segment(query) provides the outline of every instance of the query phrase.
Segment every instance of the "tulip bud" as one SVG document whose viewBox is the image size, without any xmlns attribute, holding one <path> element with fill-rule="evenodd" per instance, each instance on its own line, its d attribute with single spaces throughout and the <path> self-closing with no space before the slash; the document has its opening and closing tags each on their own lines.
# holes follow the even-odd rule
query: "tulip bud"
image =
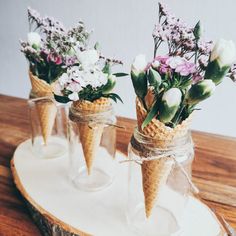
<svg viewBox="0 0 236 236">
<path fill-rule="evenodd" d="M 229 41 L 222 39 L 218 41 L 214 47 L 210 57 L 210 61 L 206 69 L 205 78 L 206 79 L 210 79 L 217 85 L 221 82 L 228 72 L 236 57 L 236 49 L 234 43 L 231 41 Z"/>
<path fill-rule="evenodd" d="M 105 94 L 106 94 L 112 91 L 115 86 L 116 82 L 116 76 L 115 76 L 111 74 L 110 74 L 108 78 L 107 82 L 104 86 L 102 90 L 104 95 Z"/>
<path fill-rule="evenodd" d="M 138 55 L 135 59 L 132 65 L 131 70 L 131 77 L 134 89 L 137 96 L 143 100 L 147 93 L 147 79 L 146 72 L 145 70 L 147 65 L 146 60 L 144 55 Z"/>
<path fill-rule="evenodd" d="M 160 106 L 158 118 L 161 122 L 165 123 L 169 123 L 174 117 L 178 109 L 182 99 L 182 95 L 181 91 L 177 88 L 171 88 L 163 94 Z"/>
<path fill-rule="evenodd" d="M 29 32 L 28 35 L 28 42 L 33 48 L 37 50 L 40 46 L 41 40 L 41 36 L 36 32 Z"/>
<path fill-rule="evenodd" d="M 207 79 L 205 80 L 203 80 L 191 86 L 191 87 L 188 91 L 186 96 L 186 100 L 187 104 L 192 105 L 194 105 L 204 100 L 212 95 L 216 87 L 215 83 L 211 80 Z"/>
<path fill-rule="evenodd" d="M 131 70 L 137 77 L 139 74 L 144 72 L 147 65 L 146 59 L 145 55 L 141 54 L 137 56 L 136 57 L 132 65 Z"/>
<path fill-rule="evenodd" d="M 150 86 L 152 86 L 156 89 L 158 89 L 161 83 L 161 77 L 159 73 L 154 69 L 151 67 L 149 70 L 148 79 Z"/>
</svg>

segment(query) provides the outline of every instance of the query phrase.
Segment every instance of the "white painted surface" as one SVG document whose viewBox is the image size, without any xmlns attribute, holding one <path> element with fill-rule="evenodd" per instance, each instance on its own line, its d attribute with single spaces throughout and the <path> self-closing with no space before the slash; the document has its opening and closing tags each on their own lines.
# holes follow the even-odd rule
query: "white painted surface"
<svg viewBox="0 0 236 236">
<path fill-rule="evenodd" d="M 114 182 L 111 186 L 104 190 L 96 192 L 84 192 L 76 189 L 68 182 L 67 173 L 67 158 L 63 157 L 62 158 L 43 160 L 44 159 L 35 158 L 30 150 L 30 141 L 28 140 L 20 145 L 17 149 L 14 155 L 14 164 L 20 180 L 29 196 L 33 198 L 42 208 L 51 213 L 57 218 L 74 227 L 97 236 L 132 236 L 137 235 L 131 232 L 126 222 L 125 212 L 127 199 L 128 175 L 127 177 L 128 164 L 119 164 L 118 174 Z M 177 236 L 218 236 L 219 231 L 219 227 L 214 217 L 203 204 L 192 198 L 191 197 L 187 205 L 181 230 L 182 233 Z M 117 158 L 120 160 L 124 159 L 123 154 L 117 153 Z M 171 197 L 172 192 L 168 191 L 168 197 Z M 101 150 L 101 155 L 105 154 Z"/>
<path fill-rule="evenodd" d="M 131 62 L 136 55 L 140 53 L 145 53 L 149 59 L 151 59 L 153 50 L 153 43 L 151 35 L 154 24 L 157 17 L 157 0 L 121 0 L 117 1 L 113 0 L 60 0 L 43 0 L 39 1 L 33 0 L 23 0 L 19 1 L 13 0 L 0 0 L 0 43 L 1 47 L 0 54 L 0 93 L 2 93 L 27 98 L 30 87 L 30 83 L 27 74 L 27 64 L 25 59 L 19 50 L 19 38 L 25 39 L 28 28 L 26 7 L 29 6 L 39 10 L 43 15 L 51 15 L 64 22 L 67 27 L 76 23 L 79 19 L 83 19 L 88 27 L 95 30 L 92 40 L 99 41 L 105 54 L 110 56 L 114 56 L 123 60 L 125 64 L 123 70 L 129 72 Z M 236 4 L 235 0 L 165 0 L 174 13 L 182 18 L 187 22 L 194 24 L 199 18 L 202 22 L 207 34 L 207 38 L 216 40 L 221 37 L 234 40 L 236 43 L 236 33 L 235 29 L 236 16 L 235 12 Z M 235 104 L 236 98 L 236 85 L 227 80 L 219 86 L 214 96 L 207 101 L 201 104 L 202 111 L 198 111 L 193 122 L 193 128 L 199 130 L 232 136 L 236 137 L 236 124 L 235 126 L 236 114 Z M 131 80 L 127 77 L 119 80 L 116 90 L 124 100 L 125 105 L 119 104 L 116 106 L 117 114 L 120 115 L 135 118 L 134 93 L 131 84 Z"/>
</svg>

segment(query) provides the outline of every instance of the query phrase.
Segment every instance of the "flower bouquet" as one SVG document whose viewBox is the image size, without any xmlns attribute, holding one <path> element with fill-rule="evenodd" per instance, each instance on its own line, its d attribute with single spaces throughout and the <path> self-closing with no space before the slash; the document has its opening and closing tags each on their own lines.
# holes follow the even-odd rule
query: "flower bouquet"
<svg viewBox="0 0 236 236">
<path fill-rule="evenodd" d="M 81 47 L 76 53 L 76 64 L 68 67 L 66 71 L 62 74 L 58 80 L 58 91 L 55 95 L 56 100 L 63 103 L 72 102 L 69 117 L 71 122 L 76 125 L 75 129 L 70 131 L 70 136 L 73 132 L 78 135 L 79 141 L 82 147 L 84 157 L 88 176 L 92 174 L 92 169 L 95 158 L 98 153 L 101 140 L 105 127 L 114 125 L 114 119 L 112 111 L 112 105 L 111 100 L 118 101 L 118 100 L 122 101 L 120 97 L 112 91 L 115 86 L 117 77 L 124 76 L 127 74 L 123 73 L 112 73 L 110 68 L 114 65 L 123 63 L 118 60 L 106 58 L 101 54 L 98 48 L 98 44 L 97 42 L 93 48 L 88 47 Z M 115 144 L 109 134 L 107 134 L 107 142 L 111 142 L 111 147 L 107 147 L 112 149 Z M 72 150 L 70 155 L 74 155 Z M 70 149 L 76 150 L 76 147 Z M 79 146 L 75 142 L 75 146 Z M 74 157 L 75 160 L 78 157 Z"/>
<path fill-rule="evenodd" d="M 172 143 L 174 139 L 181 137 L 188 131 L 191 120 L 191 115 L 197 108 L 198 103 L 206 99 L 212 95 L 215 89 L 222 81 L 225 77 L 229 77 L 234 80 L 235 76 L 235 67 L 233 63 L 235 60 L 236 49 L 232 41 L 220 40 L 214 45 L 212 41 L 207 41 L 203 39 L 201 23 L 199 21 L 193 28 L 189 27 L 184 23 L 166 10 L 166 7 L 159 3 L 159 19 L 153 31 L 154 45 L 154 59 L 148 64 L 143 54 L 136 57 L 132 65 L 131 72 L 131 76 L 134 89 L 137 96 L 136 102 L 136 106 L 138 126 L 138 131 L 142 134 L 153 139 L 153 147 L 165 149 Z M 161 158 L 155 158 L 149 161 L 145 161 L 145 153 L 140 153 L 144 158 L 141 168 L 146 217 L 150 217 L 160 189 L 166 182 L 175 162 L 169 155 L 165 155 Z M 167 53 L 163 55 L 159 55 L 158 50 L 160 46 L 165 46 Z M 158 144 L 154 140 L 159 140 Z"/>
<path fill-rule="evenodd" d="M 38 12 L 28 7 L 28 18 L 30 31 L 28 34 L 28 41 L 21 41 L 21 51 L 23 52 L 29 63 L 29 75 L 32 87 L 31 97 L 36 98 L 48 97 L 52 99 L 55 86 L 55 81 L 65 72 L 68 65 L 74 64 L 76 58 L 75 53 L 77 47 L 84 47 L 87 41 L 89 34 L 85 29 L 83 22 L 79 22 L 78 25 L 68 30 L 67 31 L 60 22 L 50 17 L 41 17 Z M 48 138 L 51 135 L 52 129 L 56 115 L 56 107 L 53 102 L 49 100 L 37 103 L 37 107 L 42 134 L 45 144 L 47 144 Z"/>
</svg>

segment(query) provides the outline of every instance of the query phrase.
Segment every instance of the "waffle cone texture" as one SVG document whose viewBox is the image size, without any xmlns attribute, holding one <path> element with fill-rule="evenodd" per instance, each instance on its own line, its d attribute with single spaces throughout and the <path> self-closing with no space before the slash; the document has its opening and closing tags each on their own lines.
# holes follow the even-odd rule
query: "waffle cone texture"
<svg viewBox="0 0 236 236">
<path fill-rule="evenodd" d="M 170 174 L 174 164 L 174 160 L 169 156 L 158 159 L 149 161 L 144 161 L 141 166 L 143 190 L 145 203 L 145 207 L 146 217 L 150 217 L 154 206 L 159 196 L 161 188 L 166 184 L 169 174 Z M 161 122 L 154 117 L 148 125 L 144 129 L 140 128 L 147 115 L 147 112 L 137 97 L 136 101 L 136 105 L 137 119 L 139 132 L 155 140 L 157 140 L 156 147 L 159 148 L 165 148 L 172 143 L 174 138 L 182 137 L 188 131 L 190 122 L 189 119 L 185 120 L 174 128 L 167 127 L 164 123 Z M 155 142 L 154 140 L 154 146 Z"/>
<path fill-rule="evenodd" d="M 45 146 L 46 145 L 50 136 L 51 135 L 55 120 L 56 117 L 57 109 L 54 103 L 50 99 L 46 100 L 47 99 L 40 101 L 40 100 L 36 102 L 36 107 L 39 119 L 40 126 L 44 142 Z M 29 75 L 32 87 L 32 91 L 35 97 L 39 98 L 42 97 L 53 97 L 53 84 L 49 84 L 35 76 L 29 71 Z"/>
<path fill-rule="evenodd" d="M 93 163 L 97 152 L 100 145 L 102 134 L 103 134 L 104 126 L 103 124 L 96 123 L 96 121 L 94 123 L 84 122 L 77 122 L 77 126 L 79 130 L 79 136 L 82 147 L 88 174 L 89 175 L 91 174 Z M 107 98 L 102 97 L 92 102 L 84 100 L 73 102 L 73 105 L 72 105 L 74 109 L 79 111 L 86 116 L 87 115 L 94 114 L 96 119 L 96 114 L 107 111 L 111 105 L 111 101 Z"/>
</svg>

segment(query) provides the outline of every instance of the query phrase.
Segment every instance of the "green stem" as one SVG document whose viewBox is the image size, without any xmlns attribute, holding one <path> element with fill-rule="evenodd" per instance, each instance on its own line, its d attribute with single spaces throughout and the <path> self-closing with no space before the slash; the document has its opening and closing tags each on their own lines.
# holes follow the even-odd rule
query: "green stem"
<svg viewBox="0 0 236 236">
<path fill-rule="evenodd" d="M 198 41 L 197 38 L 195 43 L 196 47 L 195 58 L 194 61 L 196 65 L 198 54 Z"/>
</svg>

